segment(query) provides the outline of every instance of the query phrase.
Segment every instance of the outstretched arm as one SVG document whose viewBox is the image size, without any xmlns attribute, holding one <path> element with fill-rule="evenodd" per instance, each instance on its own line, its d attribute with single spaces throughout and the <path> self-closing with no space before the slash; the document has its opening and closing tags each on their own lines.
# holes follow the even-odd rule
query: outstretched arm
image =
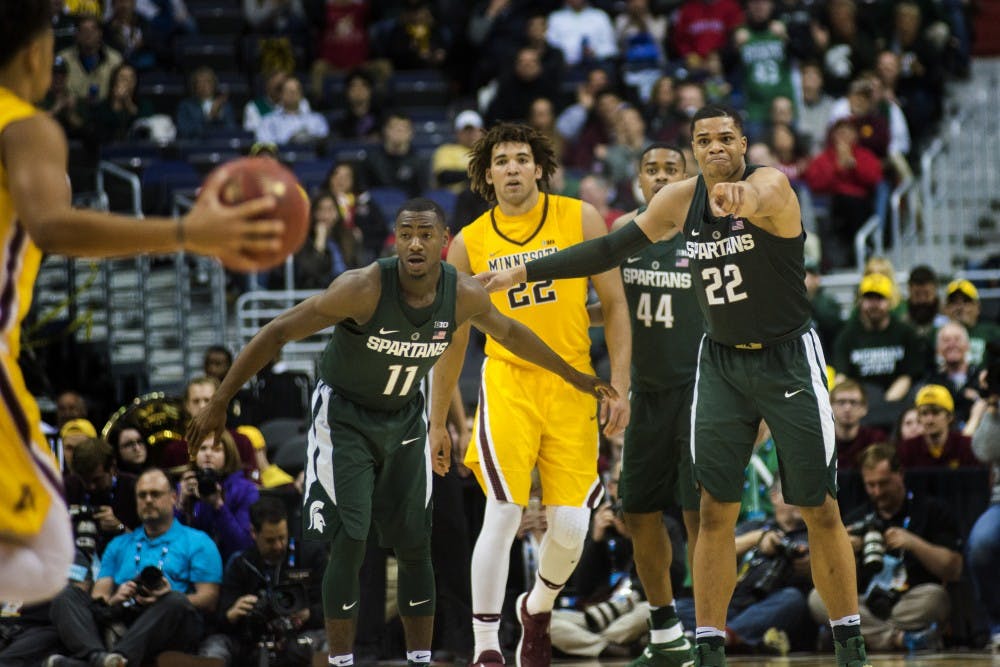
<svg viewBox="0 0 1000 667">
<path fill-rule="evenodd" d="M 483 273 L 477 277 L 490 292 L 505 290 L 522 283 L 554 279 L 591 276 L 607 271 L 619 265 L 628 257 L 636 253 L 674 229 L 681 227 L 689 205 L 694 187 L 694 178 L 664 186 L 653 198 L 644 212 L 615 232 L 577 244 L 553 254 L 504 271 Z"/>
<path fill-rule="evenodd" d="M 473 298 L 486 307 L 470 319 L 472 324 L 481 331 L 491 336 L 495 341 L 523 359 L 537 365 L 558 375 L 580 391 L 602 398 L 618 396 L 610 384 L 594 376 L 580 372 L 570 365 L 525 325 L 502 314 L 494 307 L 485 290 L 477 286 Z"/>
<path fill-rule="evenodd" d="M 226 406 L 244 384 L 277 355 L 286 342 L 302 339 L 348 318 L 362 323 L 367 321 L 374 311 L 381 290 L 378 266 L 374 264 L 364 268 L 347 272 L 336 278 L 324 292 L 309 298 L 286 311 L 265 325 L 246 345 L 235 360 L 216 392 L 201 413 L 191 421 L 185 437 L 189 444 L 201 443 L 210 433 L 219 438 L 225 425 Z"/>
<path fill-rule="evenodd" d="M 182 250 L 224 257 L 229 265 L 253 268 L 247 253 L 275 251 L 279 246 L 283 223 L 277 219 L 253 220 L 258 216 L 270 213 L 276 203 L 269 196 L 231 207 L 221 204 L 220 189 L 229 176 L 224 168 L 205 183 L 194 208 L 182 219 L 150 218 L 142 220 L 96 211 L 71 208 L 70 189 L 66 174 L 68 147 L 59 125 L 44 113 L 10 124 L 0 139 L 0 157 L 6 170 L 15 209 L 32 240 L 45 252 L 88 257 L 132 256 L 141 253 L 166 253 Z"/>
</svg>

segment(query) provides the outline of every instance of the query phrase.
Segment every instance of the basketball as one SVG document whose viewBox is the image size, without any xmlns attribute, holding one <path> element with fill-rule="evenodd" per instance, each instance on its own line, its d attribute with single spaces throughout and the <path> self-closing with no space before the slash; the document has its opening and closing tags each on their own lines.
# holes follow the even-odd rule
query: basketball
<svg viewBox="0 0 1000 667">
<path fill-rule="evenodd" d="M 234 160 L 218 167 L 208 178 L 213 178 L 219 170 L 226 176 L 220 191 L 221 202 L 226 205 L 234 205 L 266 195 L 272 196 L 277 202 L 275 209 L 266 216 L 281 219 L 284 223 L 281 248 L 272 252 L 247 252 L 236 258 L 220 258 L 225 267 L 239 271 L 263 271 L 276 267 L 303 245 L 308 234 L 310 213 L 309 198 L 293 173 L 279 162 L 269 157 L 247 157 Z"/>
</svg>

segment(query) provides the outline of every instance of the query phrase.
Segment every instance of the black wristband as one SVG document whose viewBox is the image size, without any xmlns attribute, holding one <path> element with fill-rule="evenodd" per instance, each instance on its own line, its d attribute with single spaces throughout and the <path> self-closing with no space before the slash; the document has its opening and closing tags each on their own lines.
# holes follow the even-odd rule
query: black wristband
<svg viewBox="0 0 1000 667">
<path fill-rule="evenodd" d="M 619 265 L 627 258 L 653 243 L 638 226 L 633 219 L 614 233 L 577 244 L 553 254 L 525 263 L 526 282 L 533 282 L 554 279 L 581 277 L 602 273 Z"/>
</svg>

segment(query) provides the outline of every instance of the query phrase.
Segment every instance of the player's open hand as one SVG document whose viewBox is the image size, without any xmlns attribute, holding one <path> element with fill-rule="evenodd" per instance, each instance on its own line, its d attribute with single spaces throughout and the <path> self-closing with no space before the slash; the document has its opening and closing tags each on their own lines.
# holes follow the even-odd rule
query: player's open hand
<svg viewBox="0 0 1000 667">
<path fill-rule="evenodd" d="M 451 437 L 445 425 L 433 425 L 429 426 L 428 435 L 430 442 L 432 467 L 434 472 L 440 476 L 445 476 L 450 469 L 451 463 Z"/>
<path fill-rule="evenodd" d="M 524 282 L 523 276 L 518 276 L 519 270 L 523 271 L 523 267 L 515 267 L 515 268 L 499 271 L 489 271 L 477 274 L 475 277 L 489 294 L 490 293 L 508 290 L 514 286 Z"/>
<path fill-rule="evenodd" d="M 602 398 L 600 405 L 600 420 L 603 425 L 604 436 L 611 437 L 622 433 L 628 424 L 630 417 L 630 404 L 627 396 L 612 388 L 613 394 Z"/>
<path fill-rule="evenodd" d="M 256 267 L 248 255 L 252 253 L 270 253 L 280 249 L 284 224 L 280 219 L 268 217 L 273 214 L 277 202 L 269 195 L 231 206 L 222 203 L 221 190 L 231 175 L 224 166 L 213 172 L 205 182 L 191 211 L 180 220 L 181 228 L 179 235 L 183 240 L 184 250 L 205 255 L 211 255 L 226 259 L 227 267 L 239 269 L 243 263 L 248 271 Z"/>
<path fill-rule="evenodd" d="M 709 200 L 712 213 L 717 217 L 733 216 L 746 217 L 757 211 L 758 203 L 756 190 L 745 181 L 738 182 L 721 182 L 713 186 Z"/>
<path fill-rule="evenodd" d="M 215 440 L 219 441 L 225 428 L 226 420 L 226 412 L 227 404 L 221 401 L 210 400 L 196 417 L 192 418 L 187 428 L 185 438 L 188 444 L 189 455 L 192 461 L 201 443 L 205 441 L 209 436 L 214 436 Z"/>
</svg>

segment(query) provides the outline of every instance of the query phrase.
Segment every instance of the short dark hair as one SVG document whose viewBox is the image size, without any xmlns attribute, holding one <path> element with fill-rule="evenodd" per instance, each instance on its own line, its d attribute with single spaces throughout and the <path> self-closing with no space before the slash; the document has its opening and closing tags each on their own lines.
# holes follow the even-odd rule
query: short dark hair
<svg viewBox="0 0 1000 667">
<path fill-rule="evenodd" d="M 204 359 L 207 359 L 210 354 L 217 353 L 223 354 L 231 364 L 233 360 L 233 356 L 230 350 L 225 346 L 215 344 L 217 345 L 211 345 L 207 347 L 204 353 Z"/>
<path fill-rule="evenodd" d="M 937 282 L 937 276 L 934 270 L 930 267 L 926 265 L 918 265 L 912 269 L 909 275 L 908 284 L 924 285 Z"/>
<path fill-rule="evenodd" d="M 74 450 L 71 466 L 71 470 L 81 477 L 85 478 L 89 477 L 97 471 L 99 467 L 103 465 L 106 471 L 111 471 L 115 460 L 114 450 L 107 442 L 98 438 L 87 438 L 79 443 Z"/>
<path fill-rule="evenodd" d="M 288 520 L 288 513 L 285 504 L 277 498 L 269 496 L 260 496 L 258 500 L 250 506 L 249 511 L 251 525 L 255 531 L 259 532 L 265 523 L 273 524 Z"/>
<path fill-rule="evenodd" d="M 662 149 L 674 152 L 680 155 L 682 164 L 686 167 L 686 158 L 682 149 L 677 145 L 665 142 L 653 142 L 644 148 L 644 149 L 640 155 L 638 162 L 641 165 L 647 154 L 654 150 Z"/>
<path fill-rule="evenodd" d="M 436 202 L 428 198 L 422 197 L 418 197 L 407 200 L 397 211 L 395 218 L 397 220 L 404 211 L 413 212 L 422 212 L 433 211 L 437 218 L 438 223 L 443 227 L 447 227 L 446 219 L 446 215 L 442 207 Z"/>
<path fill-rule="evenodd" d="M 0 67 L 6 67 L 19 52 L 33 40 L 52 26 L 52 4 L 50 0 L 11 0 L 0 3 Z"/>
<path fill-rule="evenodd" d="M 732 119 L 734 123 L 741 133 L 743 132 L 743 120 L 739 111 L 729 105 L 712 103 L 714 104 L 708 104 L 697 111 L 692 118 L 690 124 L 690 131 L 693 136 L 695 123 L 700 120 L 719 117 L 727 117 Z"/>
<path fill-rule="evenodd" d="M 523 124 L 509 123 L 499 123 L 486 132 L 472 148 L 468 171 L 470 179 L 470 189 L 478 194 L 488 202 L 496 202 L 496 194 L 494 186 L 486 181 L 486 174 L 490 167 L 492 159 L 492 151 L 495 146 L 502 143 L 523 143 L 529 145 L 535 162 L 541 169 L 541 187 L 547 191 L 550 179 L 558 167 L 554 149 L 550 140 L 534 128 Z"/>
<path fill-rule="evenodd" d="M 863 470 L 873 468 L 883 461 L 887 461 L 892 472 L 899 472 L 902 468 L 896 447 L 894 445 L 886 443 L 876 443 L 869 446 L 862 451 L 858 457 L 858 467 Z"/>
</svg>

